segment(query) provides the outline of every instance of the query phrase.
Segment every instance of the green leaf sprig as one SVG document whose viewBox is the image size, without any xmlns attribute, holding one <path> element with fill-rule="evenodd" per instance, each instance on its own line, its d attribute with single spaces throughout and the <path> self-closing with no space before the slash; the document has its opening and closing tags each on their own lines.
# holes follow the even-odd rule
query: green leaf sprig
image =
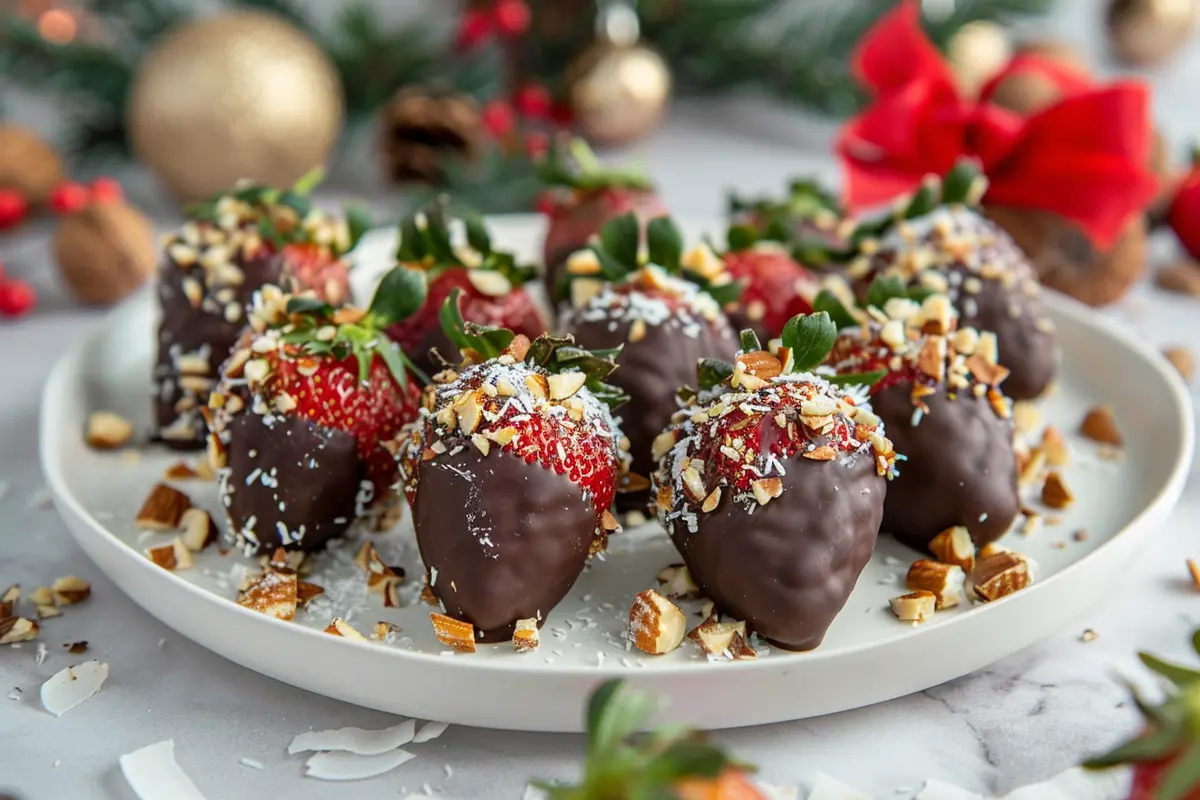
<svg viewBox="0 0 1200 800">
<path fill-rule="evenodd" d="M 728 214 L 734 221 L 727 233 L 728 250 L 737 251 L 748 249 L 761 241 L 777 242 L 790 247 L 803 264 L 818 267 L 823 262 L 821 250 L 810 253 L 811 248 L 806 245 L 807 240 L 798 236 L 798 228 L 804 223 L 822 219 L 839 220 L 845 217 L 845 210 L 833 192 L 814 179 L 796 179 L 789 183 L 787 196 L 781 198 L 769 197 L 745 198 L 733 193 L 728 197 Z"/>
<path fill-rule="evenodd" d="M 384 276 L 368 308 L 361 318 L 353 322 L 336 322 L 337 310 L 327 303 L 312 296 L 292 296 L 286 304 L 287 319 L 278 326 L 283 328 L 283 341 L 313 356 L 328 356 L 340 361 L 353 356 L 358 362 L 359 381 L 367 384 L 374 358 L 377 354 L 385 363 L 397 383 L 406 387 L 410 372 L 423 384 L 428 382 L 428 378 L 384 331 L 388 326 L 411 316 L 425 302 L 426 284 L 423 274 L 397 266 Z"/>
<path fill-rule="evenodd" d="M 596 398 L 614 409 L 630 398 L 619 388 L 604 381 L 617 367 L 616 359 L 621 349 L 588 350 L 577 346 L 572 335 L 557 336 L 544 334 L 531 342 L 523 360 L 528 364 L 539 367 L 550 373 L 581 371 L 586 377 L 586 386 Z M 450 293 L 439 312 L 439 319 L 443 330 L 454 345 L 464 352 L 470 351 L 481 360 L 486 361 L 497 357 L 507 349 L 515 338 L 515 334 L 507 329 L 470 322 L 463 319 L 459 305 L 461 290 L 456 288 Z"/>
<path fill-rule="evenodd" d="M 435 275 L 442 270 L 457 267 L 496 272 L 506 278 L 512 286 L 518 287 L 536 278 L 539 271 L 533 266 L 519 264 L 513 252 L 493 249 L 491 236 L 481 216 L 472 212 L 462 211 L 452 216 L 447 198 L 438 198 L 418 213 L 399 222 L 400 242 L 395 256 L 399 262 Z M 452 220 L 456 215 L 465 228 L 467 243 L 478 259 L 465 259 L 466 253 L 454 247 L 450 228 Z"/>
<path fill-rule="evenodd" d="M 672 787 L 686 779 L 715 779 L 728 769 L 751 771 L 748 766 L 732 760 L 696 730 L 685 726 L 665 726 L 639 736 L 636 731 L 645 727 L 659 706 L 653 698 L 630 689 L 622 680 L 611 680 L 600 686 L 590 698 L 587 710 L 587 758 L 581 783 L 569 786 L 541 782 L 535 783 L 552 800 L 611 800 L 615 798 L 635 798 L 639 800 L 669 800 L 676 797 Z"/>
<path fill-rule="evenodd" d="M 897 298 L 908 299 L 920 303 L 936 292 L 920 284 L 916 283 L 906 285 L 902 278 L 895 275 L 877 275 L 869 286 L 864 300 L 856 304 L 854 308 L 848 309 L 832 290 L 822 288 L 814 299 L 813 306 L 815 311 L 822 311 L 828 314 L 839 330 L 860 325 L 866 317 L 860 310 L 873 307 L 882 311 L 889 300 Z"/>
<path fill-rule="evenodd" d="M 640 170 L 628 168 L 606 168 L 582 138 L 572 138 L 568 140 L 554 139 L 545 156 L 535 164 L 535 171 L 545 186 L 565 188 L 585 193 L 614 188 L 621 188 L 652 192 L 654 185 Z"/>
<path fill-rule="evenodd" d="M 1158 706 L 1149 705 L 1131 686 L 1134 701 L 1146 720 L 1145 728 L 1138 736 L 1108 753 L 1090 760 L 1083 765 L 1089 769 L 1101 769 L 1123 764 L 1170 760 L 1171 764 L 1165 773 L 1155 795 L 1156 800 L 1184 800 L 1200 788 L 1200 671 L 1161 659 L 1144 651 L 1138 655 L 1144 665 L 1165 680 L 1169 688 L 1166 700 Z M 1200 629 L 1192 637 L 1193 649 L 1200 654 Z"/>
<path fill-rule="evenodd" d="M 596 241 L 587 248 L 595 255 L 599 265 L 599 272 L 591 274 L 574 274 L 568 269 L 562 271 L 555 294 L 561 299 L 569 298 L 571 281 L 582 279 L 600 280 L 611 283 L 620 283 L 648 265 L 655 265 L 672 275 L 690 282 L 709 295 L 720 305 L 724 306 L 737 300 L 743 288 L 741 284 L 732 280 L 713 280 L 684 265 L 684 238 L 678 224 L 668 216 L 658 217 L 647 222 L 645 233 L 646 261 L 640 258 L 643 243 L 641 223 L 635 213 L 631 212 L 609 219 L 601 229 Z"/>
</svg>

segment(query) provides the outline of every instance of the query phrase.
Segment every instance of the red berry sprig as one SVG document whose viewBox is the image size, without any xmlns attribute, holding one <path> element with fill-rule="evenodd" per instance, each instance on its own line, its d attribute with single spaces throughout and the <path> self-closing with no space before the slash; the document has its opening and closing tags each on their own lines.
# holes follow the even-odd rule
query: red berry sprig
<svg viewBox="0 0 1200 800">
<path fill-rule="evenodd" d="M 36 304 L 36 295 L 34 289 L 29 283 L 15 279 L 4 279 L 0 284 L 0 317 L 19 318 L 30 312 Z"/>
<path fill-rule="evenodd" d="M 514 38 L 528 32 L 532 19 L 532 13 L 526 0 L 497 0 L 488 8 L 474 8 L 464 12 L 460 19 L 455 38 L 456 48 L 460 51 L 470 51 L 483 45 L 495 35 L 507 38 Z"/>
<path fill-rule="evenodd" d="M 29 211 L 29 204 L 25 197 L 15 189 L 0 189 L 0 230 L 6 230 L 14 228 L 27 218 Z"/>
</svg>

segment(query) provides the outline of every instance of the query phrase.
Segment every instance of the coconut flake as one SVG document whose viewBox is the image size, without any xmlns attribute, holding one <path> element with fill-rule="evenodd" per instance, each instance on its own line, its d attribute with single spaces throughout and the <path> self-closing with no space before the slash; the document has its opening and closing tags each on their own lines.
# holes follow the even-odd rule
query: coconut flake
<svg viewBox="0 0 1200 800">
<path fill-rule="evenodd" d="M 448 723 L 438 722 L 427 722 L 416 734 L 412 741 L 413 744 L 428 742 L 441 736 L 448 727 Z"/>
<path fill-rule="evenodd" d="M 349 727 L 333 730 L 311 731 L 298 735 L 289 746 L 288 753 L 293 754 L 308 751 L 344 751 L 363 756 L 375 755 L 394 750 L 413 741 L 415 729 L 415 720 L 407 720 L 395 726 L 382 730 L 366 730 L 354 727 Z"/>
<path fill-rule="evenodd" d="M 414 754 L 400 748 L 389 752 L 366 756 L 357 755 L 349 752 L 323 752 L 310 757 L 306 763 L 305 776 L 328 781 L 346 781 L 366 779 L 384 774 L 415 758 Z"/>
<path fill-rule="evenodd" d="M 176 762 L 174 756 L 174 739 L 169 739 L 140 749 L 119 758 L 120 766 L 126 780 L 140 800 L 205 800 L 204 796 Z"/>
<path fill-rule="evenodd" d="M 259 770 L 265 769 L 265 765 L 261 762 L 250 758 L 244 757 L 239 760 L 239 764 L 252 769 Z"/>
<path fill-rule="evenodd" d="M 50 713 L 56 716 L 61 716 L 80 704 L 99 691 L 108 675 L 108 664 L 91 659 L 73 667 L 68 667 L 55 674 L 42 685 L 40 695 L 43 706 Z"/>
<path fill-rule="evenodd" d="M 851 787 L 823 773 L 817 772 L 807 800 L 872 800 L 869 795 Z"/>
</svg>

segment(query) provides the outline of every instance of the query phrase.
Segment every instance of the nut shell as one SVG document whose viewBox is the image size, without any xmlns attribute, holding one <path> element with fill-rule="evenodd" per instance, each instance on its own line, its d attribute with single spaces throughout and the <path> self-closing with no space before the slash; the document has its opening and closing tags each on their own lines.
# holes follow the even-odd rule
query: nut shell
<svg viewBox="0 0 1200 800">
<path fill-rule="evenodd" d="M 139 288 L 154 271 L 158 256 L 153 225 L 139 212 L 122 202 L 95 203 L 80 212 L 63 218 L 53 237 L 52 246 L 62 279 L 78 301 L 90 305 L 108 305 L 118 302 Z"/>
<path fill-rule="evenodd" d="M 63 165 L 59 154 L 47 143 L 30 130 L 16 125 L 0 125 L 0 188 L 17 190 L 31 205 L 41 205 L 47 201 L 53 189 L 64 177 Z"/>
</svg>

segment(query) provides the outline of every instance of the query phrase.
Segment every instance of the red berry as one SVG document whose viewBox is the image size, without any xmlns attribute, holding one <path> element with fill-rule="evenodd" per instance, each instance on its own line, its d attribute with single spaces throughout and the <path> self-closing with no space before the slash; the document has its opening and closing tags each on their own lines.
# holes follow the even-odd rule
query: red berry
<svg viewBox="0 0 1200 800">
<path fill-rule="evenodd" d="M 36 303 L 36 295 L 33 289 L 28 283 L 17 280 L 12 280 L 0 285 L 0 316 L 11 317 L 21 317 L 31 311 Z"/>
<path fill-rule="evenodd" d="M 459 23 L 455 39 L 455 46 L 460 51 L 466 51 L 473 50 L 484 42 L 493 31 L 493 20 L 485 11 L 474 9 L 464 13 Z"/>
<path fill-rule="evenodd" d="M 28 213 L 28 202 L 16 189 L 0 189 L 0 230 L 12 228 L 24 221 Z"/>
<path fill-rule="evenodd" d="M 574 122 L 574 114 L 570 105 L 566 101 L 552 104 L 549 114 L 549 120 L 559 127 L 568 127 Z"/>
<path fill-rule="evenodd" d="M 516 91 L 514 98 L 514 106 L 521 115 L 537 119 L 542 119 L 548 117 L 552 104 L 552 99 L 550 93 L 546 87 L 536 84 L 527 84 Z"/>
<path fill-rule="evenodd" d="M 114 178 L 102 177 L 93 181 L 90 187 L 92 201 L 98 203 L 119 202 L 124 199 L 124 195 L 122 187 Z"/>
<path fill-rule="evenodd" d="M 84 185 L 76 182 L 63 182 L 56 186 L 52 192 L 50 202 L 53 210 L 61 214 L 71 214 L 82 210 L 88 205 L 90 198 L 90 193 Z"/>
<path fill-rule="evenodd" d="M 499 0 L 493 8 L 493 12 L 496 28 L 505 36 L 517 36 L 526 32 L 530 26 L 531 18 L 531 11 L 525 0 Z"/>
<path fill-rule="evenodd" d="M 514 133 L 516 126 L 516 120 L 511 106 L 501 101 L 493 101 L 484 108 L 481 117 L 483 124 L 488 132 L 496 139 L 506 139 Z"/>
<path fill-rule="evenodd" d="M 539 159 L 546 155 L 549 147 L 549 136 L 543 132 L 535 131 L 525 135 L 525 149 L 529 156 L 534 159 Z"/>
</svg>

